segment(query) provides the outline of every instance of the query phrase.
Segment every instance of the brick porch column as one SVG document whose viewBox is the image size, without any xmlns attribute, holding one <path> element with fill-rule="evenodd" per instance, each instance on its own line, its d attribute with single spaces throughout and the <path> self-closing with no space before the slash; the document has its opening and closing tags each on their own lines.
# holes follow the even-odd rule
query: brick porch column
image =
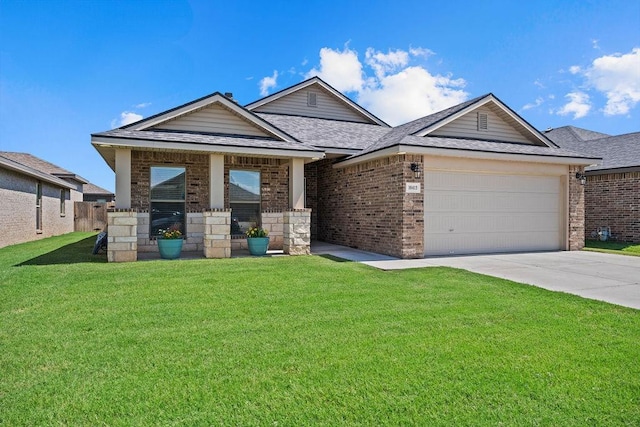
<svg viewBox="0 0 640 427">
<path fill-rule="evenodd" d="M 231 258 L 231 209 L 211 209 L 203 211 L 204 229 L 204 256 L 207 258 Z"/>
<path fill-rule="evenodd" d="M 283 243 L 283 249 L 285 254 L 294 255 L 309 255 L 310 251 L 311 231 L 310 233 L 311 223 L 311 209 L 296 209 L 284 212 Z"/>
<path fill-rule="evenodd" d="M 137 261 L 137 227 L 138 223 L 137 212 L 135 209 L 109 209 L 107 215 L 107 221 L 108 245 L 107 252 L 108 262 L 133 262 Z"/>
</svg>

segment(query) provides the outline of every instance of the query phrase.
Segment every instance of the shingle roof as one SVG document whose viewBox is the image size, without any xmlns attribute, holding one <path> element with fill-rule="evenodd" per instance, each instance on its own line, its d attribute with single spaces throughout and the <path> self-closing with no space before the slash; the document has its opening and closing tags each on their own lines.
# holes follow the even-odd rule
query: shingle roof
<svg viewBox="0 0 640 427">
<path fill-rule="evenodd" d="M 27 153 L 0 151 L 0 156 L 7 160 L 6 166 L 17 165 L 22 166 L 23 172 L 36 176 L 38 174 L 40 178 L 51 177 L 50 182 L 59 184 L 58 180 L 62 180 L 68 187 L 68 182 L 63 179 L 71 179 L 83 184 L 89 181 L 69 171 L 54 164 Z"/>
<path fill-rule="evenodd" d="M 636 167 L 640 167 L 640 132 L 626 134 L 614 136 L 578 128 L 571 126 L 565 126 L 565 127 L 554 129 L 545 133 L 550 139 L 563 148 L 581 153 L 603 158 L 599 165 L 587 167 L 586 171 L 601 171 L 613 169 Z"/>
<path fill-rule="evenodd" d="M 121 129 L 115 129 L 110 131 L 93 134 L 92 136 L 138 140 L 169 142 L 193 143 L 213 146 L 236 147 L 258 148 L 280 150 L 290 150 L 308 152 L 321 152 L 321 150 L 303 142 L 290 142 L 277 140 L 268 138 L 248 137 L 243 137 L 219 134 L 209 134 L 186 132 L 182 131 L 178 132 L 146 130 L 145 131 Z"/>
<path fill-rule="evenodd" d="M 584 158 L 591 158 L 595 156 L 588 156 L 568 150 L 552 147 L 546 147 L 529 144 L 500 142 L 459 138 L 430 136 L 420 137 L 411 135 L 407 135 L 399 140 L 397 144 L 405 146 L 437 148 L 471 151 L 514 154 L 557 157 Z"/>
<path fill-rule="evenodd" d="M 69 171 L 54 164 L 27 153 L 13 152 L 0 152 L 0 155 L 28 167 L 54 176 L 74 179 L 77 181 L 84 183 L 89 181 Z"/>
<path fill-rule="evenodd" d="M 86 194 L 91 194 L 102 195 L 100 194 L 109 195 L 113 195 L 114 193 L 110 191 L 91 183 L 88 183 L 83 185 L 83 194 L 88 195 Z"/>
<path fill-rule="evenodd" d="M 347 122 L 324 119 L 264 113 L 257 113 L 258 116 L 271 123 L 297 139 L 319 148 L 331 148 L 363 150 L 389 132 L 390 128 L 378 125 L 361 123 Z"/>
</svg>

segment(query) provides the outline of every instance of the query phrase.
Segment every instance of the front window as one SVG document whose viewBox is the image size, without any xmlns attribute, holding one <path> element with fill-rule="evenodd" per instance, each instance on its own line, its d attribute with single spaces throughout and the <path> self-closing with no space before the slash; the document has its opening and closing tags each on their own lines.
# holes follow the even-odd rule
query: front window
<svg viewBox="0 0 640 427">
<path fill-rule="evenodd" d="M 183 167 L 151 167 L 150 176 L 151 189 L 150 190 L 150 236 L 157 236 L 162 230 L 175 229 L 185 234 L 185 219 L 186 169 Z"/>
<path fill-rule="evenodd" d="M 36 184 L 36 230 L 42 230 L 42 185 L 39 181 Z"/>
<path fill-rule="evenodd" d="M 66 195 L 66 191 L 63 189 L 61 189 L 60 192 L 60 214 L 61 216 L 65 216 L 66 212 L 65 205 Z"/>
<path fill-rule="evenodd" d="M 251 227 L 260 224 L 261 211 L 260 204 L 261 199 L 260 192 L 260 172 L 256 171 L 236 170 L 231 170 L 229 176 L 230 183 L 229 188 L 229 198 L 232 218 L 231 235 L 244 235 L 245 231 Z"/>
</svg>

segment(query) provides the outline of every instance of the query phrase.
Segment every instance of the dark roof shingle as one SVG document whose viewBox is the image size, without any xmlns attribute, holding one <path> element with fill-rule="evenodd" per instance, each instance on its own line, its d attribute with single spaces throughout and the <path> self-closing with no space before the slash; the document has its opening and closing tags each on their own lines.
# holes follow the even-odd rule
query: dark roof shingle
<svg viewBox="0 0 640 427">
<path fill-rule="evenodd" d="M 640 132 L 636 132 L 622 135 L 612 136 L 605 134 L 571 126 L 560 127 L 546 132 L 545 135 L 562 148 L 589 155 L 602 158 L 602 160 L 595 166 L 586 167 L 586 171 L 601 171 L 613 169 L 636 167 L 640 167 Z"/>
</svg>

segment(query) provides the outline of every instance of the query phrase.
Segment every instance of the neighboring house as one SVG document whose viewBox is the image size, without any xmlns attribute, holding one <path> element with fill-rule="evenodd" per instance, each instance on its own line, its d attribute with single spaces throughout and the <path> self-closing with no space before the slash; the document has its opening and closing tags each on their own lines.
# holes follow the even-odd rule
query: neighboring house
<svg viewBox="0 0 640 427">
<path fill-rule="evenodd" d="M 560 147 L 588 155 L 592 155 L 603 158 L 598 164 L 586 168 L 585 202 L 586 230 L 587 237 L 598 238 L 598 231 L 609 228 L 615 240 L 640 243 L 640 132 L 613 136 L 571 126 L 562 127 L 545 131 L 545 135 Z"/>
<path fill-rule="evenodd" d="M 105 189 L 91 183 L 88 183 L 83 185 L 83 201 L 88 202 L 106 203 L 110 203 L 115 201 L 115 194 Z"/>
<path fill-rule="evenodd" d="M 74 232 L 74 201 L 82 201 L 82 185 L 88 183 L 85 179 L 53 164 L 26 153 L 4 152 L 0 151 L 0 197 L 2 201 L 0 208 L 0 247 L 66 233 Z"/>
<path fill-rule="evenodd" d="M 156 221 L 177 223 L 187 235 L 186 248 L 203 251 L 206 257 L 226 257 L 243 242 L 241 232 L 250 222 L 261 222 L 282 245 L 285 253 L 308 253 L 310 238 L 404 258 L 454 254 L 546 250 L 577 250 L 584 246 L 583 186 L 574 176 L 599 159 L 559 148 L 491 93 L 398 127 L 391 127 L 317 77 L 312 78 L 242 107 L 218 92 L 126 126 L 92 135 L 92 143 L 116 174 L 116 208 L 109 216 L 110 261 L 135 261 L 138 251 L 155 251 Z M 232 217 L 240 226 L 232 226 Z"/>
</svg>

